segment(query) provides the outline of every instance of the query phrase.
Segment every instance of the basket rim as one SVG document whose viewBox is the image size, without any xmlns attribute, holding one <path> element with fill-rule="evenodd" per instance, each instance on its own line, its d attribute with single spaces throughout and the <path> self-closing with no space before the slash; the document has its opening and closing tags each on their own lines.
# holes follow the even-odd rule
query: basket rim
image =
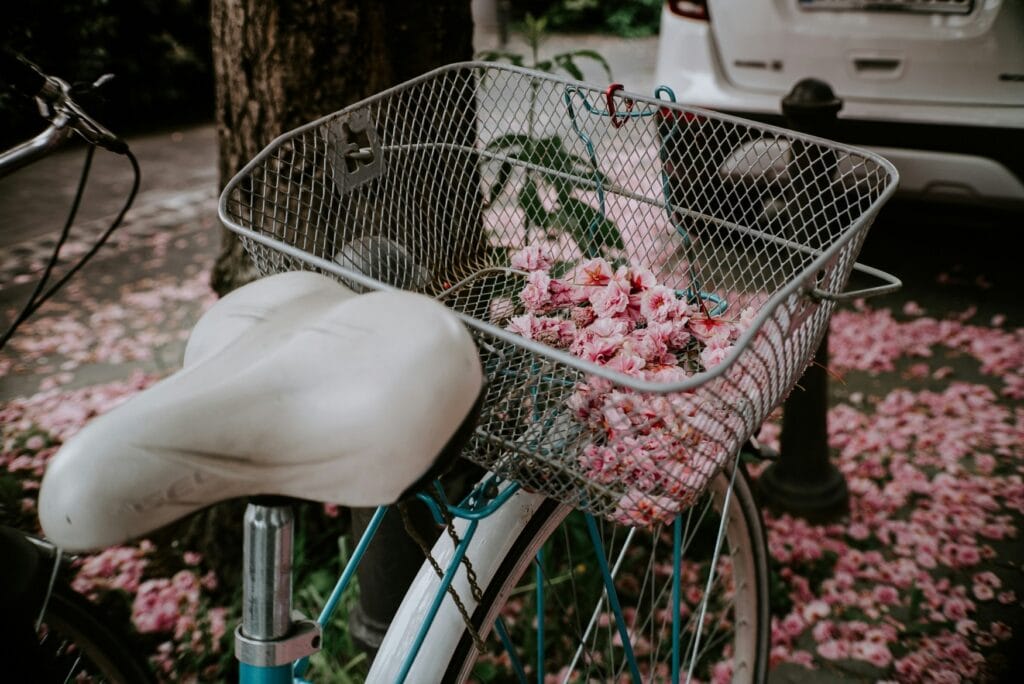
<svg viewBox="0 0 1024 684">
<path fill-rule="evenodd" d="M 626 375 L 560 350 L 526 338 L 474 317 L 451 310 L 469 327 L 591 376 L 598 376 L 638 392 L 665 394 L 691 391 L 725 375 L 756 337 L 765 323 L 793 293 L 810 298 L 815 285 L 815 275 L 833 260 L 840 250 L 860 232 L 868 229 L 883 205 L 890 199 L 897 189 L 899 173 L 891 162 L 875 152 L 792 130 L 731 115 L 622 90 L 617 93 L 643 103 L 717 120 L 730 122 L 853 155 L 872 161 L 886 172 L 887 182 L 877 198 L 824 249 L 812 249 L 794 242 L 790 244 L 818 255 L 766 300 L 749 326 L 736 341 L 730 354 L 713 368 L 674 383 L 655 382 Z M 355 282 L 374 290 L 396 290 L 400 289 L 239 225 L 228 211 L 230 197 L 243 181 L 278 148 L 293 138 L 347 113 L 360 109 L 448 72 L 475 69 L 506 71 L 563 85 L 601 93 L 602 86 L 503 63 L 479 61 L 463 61 L 442 66 L 396 85 L 277 136 L 230 179 L 221 193 L 218 203 L 218 217 L 225 227 L 237 234 L 324 271 Z M 762 233 L 755 229 L 743 228 L 749 232 Z M 861 265 L 855 261 L 853 268 Z"/>
</svg>

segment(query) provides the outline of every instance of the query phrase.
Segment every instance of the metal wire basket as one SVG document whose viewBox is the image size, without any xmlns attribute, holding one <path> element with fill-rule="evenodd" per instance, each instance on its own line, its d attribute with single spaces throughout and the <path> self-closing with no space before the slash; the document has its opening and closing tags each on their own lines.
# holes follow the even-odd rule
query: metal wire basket
<svg viewBox="0 0 1024 684">
<path fill-rule="evenodd" d="M 399 287 L 436 296 L 461 316 L 476 337 L 489 381 L 481 417 L 466 457 L 525 486 L 605 517 L 642 525 L 670 518 L 693 500 L 786 395 L 810 361 L 837 300 L 898 286 L 894 278 L 854 263 L 873 217 L 895 189 L 897 176 L 891 164 L 876 155 L 827 141 L 673 103 L 666 96 L 647 98 L 502 65 L 466 62 L 439 69 L 286 134 L 270 144 L 229 183 L 220 200 L 221 221 L 240 236 L 261 275 L 307 268 L 332 275 L 357 289 Z M 563 275 L 587 258 L 604 257 L 609 264 L 648 269 L 663 283 L 714 319 L 736 320 L 745 310 L 749 325 L 716 366 L 670 382 L 617 370 L 510 331 L 508 318 L 522 313 L 527 273 L 509 264 L 516 249 L 543 243 Z M 579 397 L 596 387 L 629 408 L 629 424 L 612 426 L 600 415 L 582 418 Z M 883 288 L 841 294 L 854 267 L 890 281 Z"/>
</svg>

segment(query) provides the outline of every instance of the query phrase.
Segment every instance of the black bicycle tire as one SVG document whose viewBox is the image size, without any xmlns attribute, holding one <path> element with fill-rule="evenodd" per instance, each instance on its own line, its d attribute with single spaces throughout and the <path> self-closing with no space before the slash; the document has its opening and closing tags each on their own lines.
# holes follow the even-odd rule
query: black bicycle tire
<svg viewBox="0 0 1024 684">
<path fill-rule="evenodd" d="M 761 684 L 767 680 L 771 629 L 770 624 L 769 577 L 767 541 L 762 517 L 755 501 L 751 484 L 741 465 L 733 490 L 734 500 L 743 517 L 748 534 L 755 573 L 757 604 L 755 633 L 757 637 L 754 671 L 752 681 Z M 532 562 L 532 557 L 525 557 L 529 549 L 536 546 L 536 537 L 546 528 L 554 531 L 566 516 L 566 507 L 549 498 L 543 502 L 520 533 L 488 585 L 483 590 L 482 598 L 473 614 L 474 627 L 479 631 L 484 620 L 491 612 L 497 596 L 506 591 L 509 583 L 514 585 L 522 574 L 522 570 Z M 476 659 L 475 646 L 469 633 L 465 630 L 450 660 L 442 682 L 458 682 L 469 658 Z M 558 521 L 551 521 L 552 516 L 559 516 Z"/>
<path fill-rule="evenodd" d="M 128 644 L 125 637 L 99 615 L 97 607 L 68 587 L 58 585 L 50 596 L 42 623 L 60 637 L 69 641 L 99 670 L 96 674 L 102 677 L 99 681 L 115 682 L 119 684 L 150 684 L 156 681 L 154 674 L 146 662 Z"/>
</svg>

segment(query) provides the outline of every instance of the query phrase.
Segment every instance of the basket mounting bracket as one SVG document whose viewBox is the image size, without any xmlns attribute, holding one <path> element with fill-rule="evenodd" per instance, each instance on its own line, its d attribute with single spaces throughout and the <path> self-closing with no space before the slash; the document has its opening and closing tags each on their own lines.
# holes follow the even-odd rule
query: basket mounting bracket
<svg viewBox="0 0 1024 684">
<path fill-rule="evenodd" d="M 332 176 L 339 193 L 344 194 L 354 188 L 380 176 L 383 170 L 380 141 L 377 132 L 371 123 L 367 110 L 358 110 L 338 117 L 328 124 L 328 153 L 333 172 Z"/>
</svg>

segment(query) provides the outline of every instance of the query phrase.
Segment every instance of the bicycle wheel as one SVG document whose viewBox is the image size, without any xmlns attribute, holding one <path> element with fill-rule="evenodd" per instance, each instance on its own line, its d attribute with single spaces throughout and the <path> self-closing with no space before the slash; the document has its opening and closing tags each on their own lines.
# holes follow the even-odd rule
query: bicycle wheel
<svg viewBox="0 0 1024 684">
<path fill-rule="evenodd" d="M 637 532 L 608 522 L 594 522 L 621 610 L 611 609 L 585 517 L 566 506 L 546 501 L 523 530 L 484 592 L 473 618 L 481 635 L 486 635 L 488 651 L 479 655 L 469 634 L 463 636 L 446 673 L 445 681 L 539 681 L 541 668 L 561 682 L 624 681 L 670 681 L 673 665 L 672 576 L 680 576 L 678 669 L 680 680 L 717 678 L 740 682 L 760 682 L 766 679 L 770 630 L 767 557 L 764 529 L 743 469 L 739 470 L 728 502 L 724 536 L 707 601 L 703 601 L 730 479 L 720 474 L 706 496 L 680 517 L 681 560 L 674 561 L 674 524 Z M 702 635 L 695 636 L 704 605 Z M 623 626 L 631 649 L 624 647 Z M 697 640 L 696 658 L 691 658 Z"/>
<path fill-rule="evenodd" d="M 103 682 L 132 684 L 154 682 L 154 676 L 146 664 L 128 646 L 122 637 L 96 614 L 96 607 L 71 590 L 57 586 L 50 597 L 38 635 L 38 645 L 29 653 L 24 653 L 25 681 L 46 682 Z"/>
</svg>

